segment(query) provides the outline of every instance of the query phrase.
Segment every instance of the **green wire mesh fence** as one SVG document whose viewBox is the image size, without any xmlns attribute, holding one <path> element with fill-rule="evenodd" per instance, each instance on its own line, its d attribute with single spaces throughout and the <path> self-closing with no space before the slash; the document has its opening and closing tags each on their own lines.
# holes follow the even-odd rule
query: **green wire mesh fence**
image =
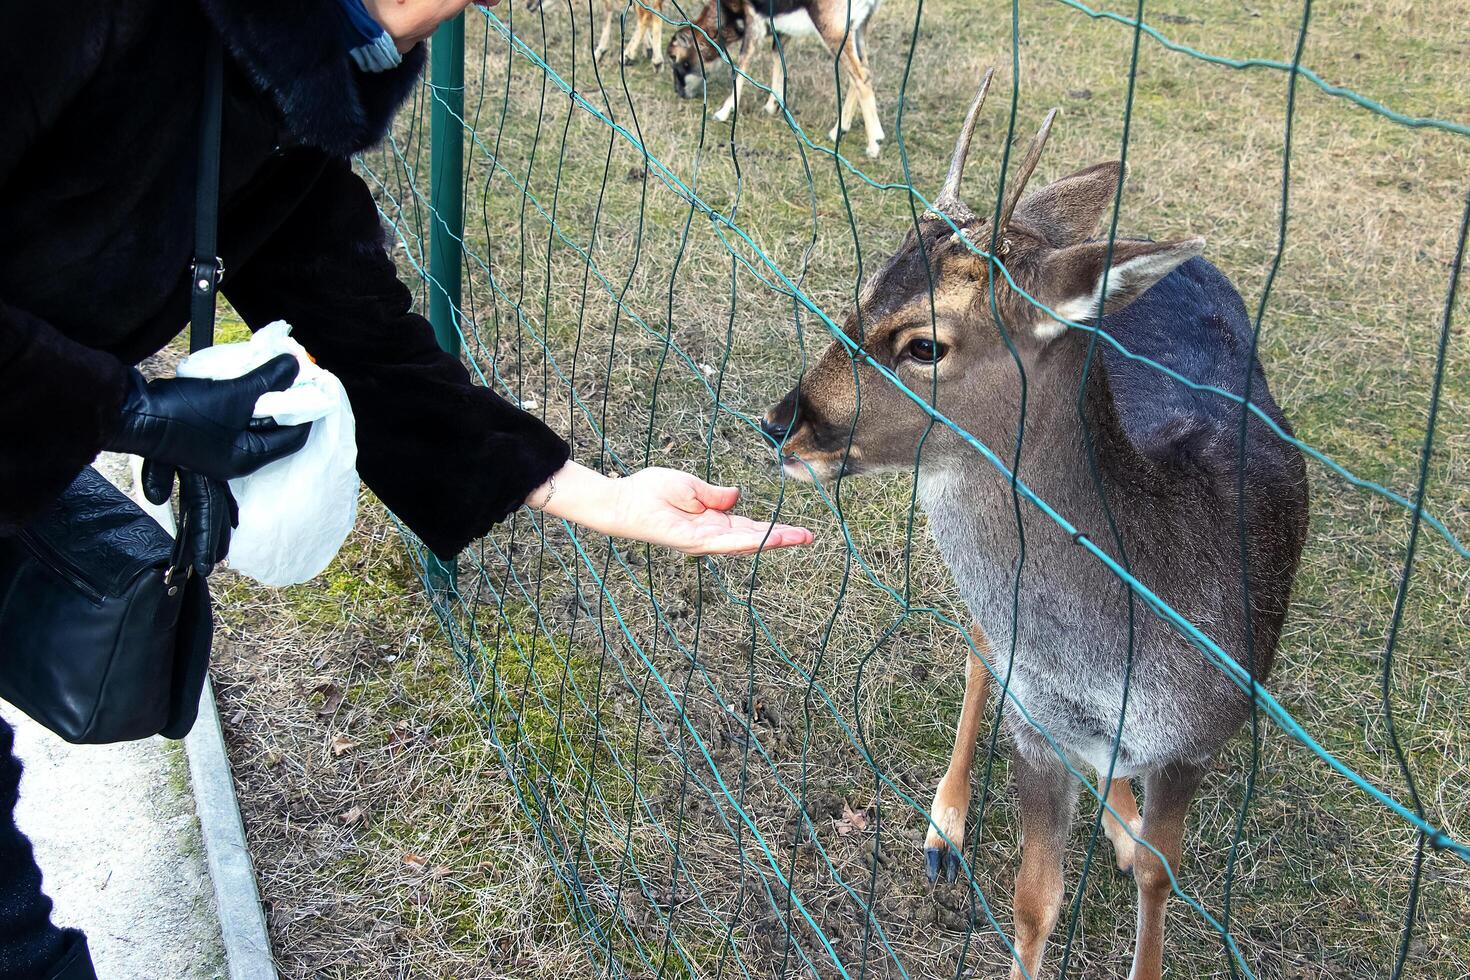
<svg viewBox="0 0 1470 980">
<path fill-rule="evenodd" d="M 1465 78 L 1447 69 L 1371 97 L 1327 82 L 1302 61 L 1309 49 L 1347 67 L 1343 35 L 1373 20 L 1370 3 L 1319 28 L 1309 0 L 1296 12 L 1114 12 L 1067 0 L 974 8 L 962 0 L 889 0 L 866 33 L 891 142 L 876 161 L 850 154 L 859 134 L 816 136 L 841 103 L 847 79 L 817 44 L 774 48 L 789 77 L 770 119 L 754 110 L 772 90 L 755 76 L 729 124 L 713 118 L 734 53 L 721 53 L 703 98 L 677 99 L 665 72 L 617 58 L 649 13 L 671 32 L 700 14 L 682 1 L 614 3 L 611 55 L 592 56 L 604 10 L 586 0 L 508 1 L 440 29 L 428 78 L 382 147 L 359 160 L 425 312 L 481 381 L 556 427 L 581 461 L 613 475 L 665 464 L 745 487 L 744 512 L 815 527 L 815 549 L 743 559 L 685 559 L 525 511 L 446 567 L 411 540 L 493 746 L 540 844 L 597 976 L 982 976 L 1010 970 L 1016 826 L 1003 733 L 993 705 L 984 722 L 957 882 L 928 882 L 923 851 L 931 796 L 948 758 L 971 636 L 963 606 L 925 533 L 913 478 L 795 485 L 783 477 L 759 417 L 813 365 L 878 263 L 930 207 L 975 80 L 993 62 L 1010 107 L 981 120 L 969 197 L 984 214 L 1016 176 L 1011 143 L 1054 101 L 1064 105 L 1053 176 L 1120 156 L 1134 175 L 1111 209 L 1109 248 L 1121 228 L 1172 238 L 1200 231 L 1248 300 L 1257 345 L 1297 436 L 1242 397 L 1139 354 L 1086 323 L 1070 324 L 1159 376 L 1240 406 L 1242 449 L 1247 412 L 1310 459 L 1314 523 L 1274 676 L 1263 686 L 1201 624 L 1184 617 L 1027 485 L 1022 448 L 958 435 L 1009 479 L 1017 507 L 1037 510 L 1127 586 L 1139 614 L 1165 620 L 1256 702 L 1250 725 L 1223 752 L 1196 805 L 1174 889 L 1166 963 L 1201 976 L 1458 976 L 1470 974 L 1470 814 L 1465 797 L 1470 571 L 1466 359 L 1450 345 L 1470 210 L 1468 126 L 1414 113 Z M 1078 823 L 1062 916 L 1044 971 L 1069 976 L 1122 975 L 1131 954 L 1134 890 L 1098 848 L 1104 777 L 1071 767 L 1094 819 Z M 845 343 L 947 429 L 959 427 L 851 340 Z M 969 247 L 1014 287 L 1003 258 L 979 241 Z M 1367 207 L 1350 185 L 1361 176 L 1383 201 Z M 1291 59 L 1219 55 L 1274 46 Z"/>
</svg>

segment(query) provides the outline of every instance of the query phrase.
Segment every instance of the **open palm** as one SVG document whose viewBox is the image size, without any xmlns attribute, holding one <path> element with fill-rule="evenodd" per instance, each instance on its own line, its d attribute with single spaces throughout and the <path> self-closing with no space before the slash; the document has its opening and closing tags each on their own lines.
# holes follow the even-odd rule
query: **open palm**
<svg viewBox="0 0 1470 980">
<path fill-rule="evenodd" d="M 751 554 L 762 550 L 811 544 L 813 536 L 809 529 L 757 521 L 729 512 L 740 499 L 739 488 L 714 486 L 692 475 L 675 470 L 655 467 L 641 470 L 615 483 L 614 524 L 608 532 L 667 546 L 690 555 L 729 554 Z"/>
</svg>

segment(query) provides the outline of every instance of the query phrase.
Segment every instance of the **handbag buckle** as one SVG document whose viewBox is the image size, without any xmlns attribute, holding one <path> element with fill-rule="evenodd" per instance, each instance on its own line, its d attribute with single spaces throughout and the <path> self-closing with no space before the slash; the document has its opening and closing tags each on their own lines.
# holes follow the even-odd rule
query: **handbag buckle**
<svg viewBox="0 0 1470 980">
<path fill-rule="evenodd" d="M 221 284 L 225 273 L 225 266 L 221 257 L 215 256 L 212 262 L 201 263 L 197 258 L 191 261 L 190 268 L 190 273 L 194 288 L 201 292 L 206 292 L 213 286 L 217 287 Z"/>
</svg>

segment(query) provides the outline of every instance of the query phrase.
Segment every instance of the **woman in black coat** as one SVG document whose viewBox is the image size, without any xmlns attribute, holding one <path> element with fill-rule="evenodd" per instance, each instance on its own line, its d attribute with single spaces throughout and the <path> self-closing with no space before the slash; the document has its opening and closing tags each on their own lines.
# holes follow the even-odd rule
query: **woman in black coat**
<svg viewBox="0 0 1470 980">
<path fill-rule="evenodd" d="M 382 138 L 396 108 L 417 82 L 429 33 L 468 5 L 467 0 L 81 0 L 47 4 L 0 2 L 0 534 L 12 534 L 55 498 L 103 448 L 129 449 L 140 406 L 160 401 L 166 389 L 143 384 L 132 365 L 168 344 L 188 318 L 194 179 L 206 42 L 217 33 L 226 53 L 219 248 L 225 271 L 220 289 L 252 328 L 282 318 L 319 364 L 342 379 L 357 421 L 359 471 L 366 483 L 435 553 L 448 558 L 524 504 L 611 534 L 653 541 L 691 553 L 741 552 L 810 542 L 804 529 L 762 525 L 728 514 L 739 494 L 679 472 L 652 468 L 614 482 L 569 460 L 568 445 L 540 421 L 473 383 L 459 360 L 441 351 L 395 272 L 372 197 L 347 158 Z M 0 721 L 0 977 L 93 977 L 83 936 L 53 927 L 30 848 L 12 820 L 20 769 L 11 752 L 12 732 Z"/>
</svg>

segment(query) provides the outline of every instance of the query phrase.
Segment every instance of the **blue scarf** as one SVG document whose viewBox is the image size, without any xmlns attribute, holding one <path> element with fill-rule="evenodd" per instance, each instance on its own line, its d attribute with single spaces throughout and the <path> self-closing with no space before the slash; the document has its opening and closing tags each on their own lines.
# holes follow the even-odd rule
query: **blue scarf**
<svg viewBox="0 0 1470 980">
<path fill-rule="evenodd" d="M 362 0 L 337 0 L 348 23 L 347 41 L 349 55 L 360 70 L 373 73 L 389 70 L 398 66 L 402 59 L 392 38 L 368 12 Z"/>
</svg>

